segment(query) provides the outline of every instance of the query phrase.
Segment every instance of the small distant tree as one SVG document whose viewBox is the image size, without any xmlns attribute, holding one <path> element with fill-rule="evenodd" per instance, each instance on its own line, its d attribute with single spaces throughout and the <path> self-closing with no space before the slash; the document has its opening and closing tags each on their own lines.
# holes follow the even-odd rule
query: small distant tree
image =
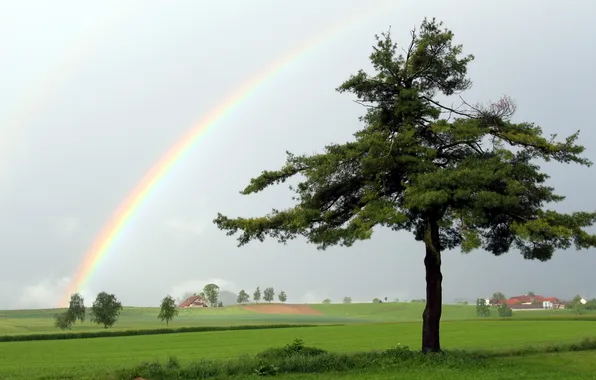
<svg viewBox="0 0 596 380">
<path fill-rule="evenodd" d="M 490 315 L 490 309 L 486 301 L 486 299 L 482 298 L 477 298 L 476 303 L 476 308 L 477 316 L 480 317 L 489 317 Z"/>
<path fill-rule="evenodd" d="M 219 301 L 217 307 L 224 307 L 224 306 L 222 301 Z"/>
<path fill-rule="evenodd" d="M 285 292 L 285 291 L 282 290 L 278 295 L 278 298 L 281 303 L 285 303 L 287 300 L 287 296 Z"/>
<path fill-rule="evenodd" d="M 346 304 L 351 304 L 352 302 L 352 298 L 348 296 L 347 296 L 343 298 L 343 303 Z"/>
<path fill-rule="evenodd" d="M 91 321 L 97 324 L 103 325 L 106 329 L 114 325 L 118 318 L 121 310 L 123 309 L 121 304 L 114 294 L 109 294 L 105 292 L 100 292 L 97 296 L 91 308 Z"/>
<path fill-rule="evenodd" d="M 499 303 L 506 300 L 506 296 L 501 292 L 495 292 L 492 296 L 492 298 L 493 302 L 498 303 Z"/>
<path fill-rule="evenodd" d="M 203 292 L 206 299 L 209 302 L 210 306 L 214 307 L 217 306 L 219 297 L 219 293 L 220 289 L 218 285 L 211 283 L 204 286 Z"/>
<path fill-rule="evenodd" d="M 535 293 L 533 291 L 529 291 L 527 294 L 528 296 L 533 297 L 535 296 Z"/>
<path fill-rule="evenodd" d="M 85 321 L 86 309 L 84 305 L 84 299 L 79 292 L 71 295 L 69 306 L 67 312 L 67 317 L 71 319 L 73 323 L 78 319 L 81 323 Z"/>
<path fill-rule="evenodd" d="M 503 318 L 506 317 L 512 317 L 513 313 L 512 309 L 511 309 L 507 303 L 504 302 L 499 306 L 498 311 L 499 316 Z"/>
<path fill-rule="evenodd" d="M 399 298 L 395 298 L 394 301 L 395 303 L 399 303 L 400 302 Z"/>
<path fill-rule="evenodd" d="M 60 313 L 56 313 L 54 316 L 54 323 L 55 327 L 57 327 L 63 330 L 72 328 L 73 322 L 69 315 L 67 311 Z"/>
<path fill-rule="evenodd" d="M 332 300 L 331 302 L 331 299 L 328 298 L 324 300 L 321 302 L 324 304 L 331 304 Z"/>
<path fill-rule="evenodd" d="M 158 317 L 162 322 L 165 321 L 167 326 L 169 326 L 169 322 L 174 319 L 174 317 L 178 315 L 179 311 L 177 310 L 176 305 L 174 298 L 167 294 L 162 300 L 160 307 L 160 312 Z"/>
<path fill-rule="evenodd" d="M 263 293 L 263 297 L 264 301 L 270 302 L 273 301 L 275 294 L 274 288 L 273 287 L 269 287 L 265 289 Z"/>
<path fill-rule="evenodd" d="M 372 301 L 372 303 L 381 303 L 382 301 L 378 298 L 374 298 Z"/>
<path fill-rule="evenodd" d="M 257 304 L 261 299 L 261 294 L 260 287 L 257 287 L 253 294 L 253 299 Z"/>
<path fill-rule="evenodd" d="M 244 289 L 240 291 L 237 298 L 237 303 L 241 304 L 246 303 L 249 301 L 249 296 Z"/>
</svg>

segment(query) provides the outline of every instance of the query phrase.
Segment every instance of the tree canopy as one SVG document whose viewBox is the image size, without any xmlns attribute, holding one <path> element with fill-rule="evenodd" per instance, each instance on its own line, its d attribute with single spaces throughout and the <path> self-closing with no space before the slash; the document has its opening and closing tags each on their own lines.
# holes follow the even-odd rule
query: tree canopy
<svg viewBox="0 0 596 380">
<path fill-rule="evenodd" d="M 297 186 L 290 186 L 296 206 L 259 217 L 230 218 L 219 213 L 213 223 L 230 235 L 238 234 L 239 247 L 253 240 L 263 241 L 268 236 L 284 243 L 301 235 L 320 249 L 336 245 L 349 247 L 359 240 L 370 239 L 376 226 L 411 231 L 415 239 L 425 244 L 426 306 L 423 316 L 422 351 L 428 352 L 440 351 L 439 330 L 442 296 L 441 251 L 459 247 L 465 253 L 480 248 L 497 256 L 516 248 L 526 259 L 549 260 L 557 249 L 594 247 L 596 237 L 584 230 L 596 222 L 596 213 L 588 212 L 563 213 L 545 208 L 549 204 L 565 199 L 545 183 L 550 176 L 540 171 L 539 160 L 591 166 L 591 162 L 582 156 L 585 147 L 576 144 L 579 131 L 559 141 L 556 136 L 544 137 L 541 127 L 532 122 L 514 121 L 515 103 L 508 96 L 486 106 L 468 104 L 460 94 L 472 86 L 467 76 L 467 66 L 475 57 L 463 54 L 463 46 L 453 44 L 454 34 L 434 19 L 424 19 L 419 29 L 412 30 L 410 43 L 399 52 L 389 32 L 376 36 L 377 42 L 370 57 L 374 74 L 360 70 L 336 89 L 341 93 L 351 92 L 367 110 L 361 120 L 365 127 L 355 133 L 353 142 L 326 145 L 322 153 L 301 156 L 288 152 L 285 165 L 278 170 L 261 172 L 241 193 L 252 194 L 296 176 L 302 177 Z M 449 106 L 443 99 L 459 95 L 461 106 Z"/>
<path fill-rule="evenodd" d="M 114 294 L 109 294 L 105 292 L 100 292 L 93 303 L 91 309 L 92 314 L 91 319 L 92 322 L 103 325 L 106 329 L 114 325 L 118 318 L 121 310 L 123 309 L 122 304 L 118 300 Z"/>
<path fill-rule="evenodd" d="M 210 284 L 205 285 L 202 293 L 204 298 L 209 302 L 210 306 L 214 307 L 217 306 L 218 302 L 220 289 L 218 285 L 210 283 Z"/>
<path fill-rule="evenodd" d="M 176 307 L 176 303 L 173 297 L 167 294 L 162 300 L 160 306 L 160 311 L 158 317 L 162 322 L 165 321 L 168 326 L 170 321 L 174 319 L 179 313 Z"/>
</svg>

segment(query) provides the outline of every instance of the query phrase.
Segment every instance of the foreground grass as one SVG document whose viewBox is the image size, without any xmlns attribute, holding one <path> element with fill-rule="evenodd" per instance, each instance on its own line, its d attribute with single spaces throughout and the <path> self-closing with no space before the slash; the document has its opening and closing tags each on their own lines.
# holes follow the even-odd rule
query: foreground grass
<svg viewBox="0 0 596 380">
<path fill-rule="evenodd" d="M 592 339 L 573 344 L 502 352 L 506 359 L 495 353 L 491 354 L 457 351 L 448 352 L 444 355 L 436 354 L 423 355 L 418 352 L 401 347 L 380 351 L 345 354 L 332 353 L 318 348 L 304 347 L 303 342 L 297 341 L 284 347 L 268 349 L 253 356 L 245 356 L 221 361 L 198 360 L 183 366 L 174 357 L 164 363 L 151 362 L 101 375 L 104 379 L 127 380 L 139 376 L 150 379 L 168 379 L 172 380 L 212 378 L 254 378 L 258 376 L 272 376 L 279 375 L 283 378 L 329 378 L 333 377 L 362 378 L 431 378 L 453 379 L 478 377 L 503 379 L 507 378 L 536 379 L 538 375 L 567 379 L 572 378 L 594 378 L 594 351 L 587 355 L 585 351 L 596 349 L 596 340 Z M 63 373 L 43 377 L 48 379 L 76 378 L 71 374 Z M 566 351 L 555 355 L 541 355 L 543 358 L 536 358 L 536 353 L 546 351 Z M 541 360 L 549 360 L 549 365 L 545 366 Z M 570 362 L 574 363 L 572 367 L 564 368 Z M 77 378 L 88 378 L 88 376 L 78 376 Z"/>
<path fill-rule="evenodd" d="M 596 351 L 586 351 L 584 352 L 573 352 L 542 354 L 537 354 L 512 358 L 498 358 L 487 362 L 486 367 L 480 368 L 459 366 L 459 368 L 438 368 L 434 367 L 428 368 L 409 368 L 405 370 L 398 366 L 388 366 L 384 368 L 375 368 L 345 372 L 331 372 L 315 374 L 281 374 L 274 378 L 281 380 L 323 380 L 330 379 L 353 380 L 381 380 L 385 379 L 422 380 L 432 379 L 447 380 L 504 380 L 508 379 L 525 380 L 565 380 L 570 379 L 581 380 L 596 379 Z M 238 379 L 257 379 L 257 376 L 243 376 Z"/>
<path fill-rule="evenodd" d="M 171 356 L 176 357 L 183 366 L 200 359 L 224 360 L 244 355 L 253 355 L 270 347 L 280 347 L 298 337 L 312 346 L 339 353 L 359 352 L 373 350 L 382 350 L 394 347 L 399 344 L 418 349 L 421 329 L 420 323 L 404 323 L 390 324 L 380 324 L 292 328 L 277 330 L 230 331 L 106 338 L 59 341 L 12 342 L 0 343 L 0 378 L 70 378 L 77 379 L 99 373 L 104 373 L 145 361 L 165 361 Z M 448 322 L 442 324 L 442 341 L 444 346 L 453 349 L 488 349 L 498 351 L 517 349 L 530 345 L 543 346 L 575 341 L 585 337 L 596 331 L 596 321 L 510 321 L 488 320 L 484 321 Z"/>
</svg>

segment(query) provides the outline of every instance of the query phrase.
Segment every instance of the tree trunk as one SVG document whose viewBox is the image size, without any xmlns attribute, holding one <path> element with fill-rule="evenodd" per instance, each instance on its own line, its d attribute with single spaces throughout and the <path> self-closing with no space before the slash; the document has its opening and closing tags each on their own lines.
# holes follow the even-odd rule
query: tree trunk
<svg viewBox="0 0 596 380">
<path fill-rule="evenodd" d="M 437 352 L 441 352 L 440 341 L 440 322 L 442 311 L 442 284 L 441 261 L 439 227 L 436 220 L 430 219 L 426 223 L 424 240 L 426 251 L 424 260 L 426 273 L 426 306 L 423 313 L 422 348 L 422 353 Z"/>
</svg>

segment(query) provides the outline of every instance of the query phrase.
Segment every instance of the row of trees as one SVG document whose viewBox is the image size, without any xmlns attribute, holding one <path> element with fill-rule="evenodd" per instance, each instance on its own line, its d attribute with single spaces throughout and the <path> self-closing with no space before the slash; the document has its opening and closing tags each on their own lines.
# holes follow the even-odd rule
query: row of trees
<svg viewBox="0 0 596 380">
<path fill-rule="evenodd" d="M 268 287 L 261 291 L 260 287 L 257 287 L 252 295 L 252 300 L 256 303 L 262 300 L 269 303 L 273 302 L 277 294 L 277 299 L 282 303 L 287 302 L 287 294 L 283 290 L 276 294 L 274 287 Z M 220 293 L 220 287 L 216 284 L 212 283 L 205 285 L 202 292 L 194 294 L 200 296 L 206 300 L 211 307 L 222 307 L 224 303 L 219 299 Z M 237 294 L 237 303 L 242 304 L 250 302 L 250 295 L 243 289 Z"/>
<path fill-rule="evenodd" d="M 109 294 L 105 292 L 100 292 L 97 296 L 91 307 L 90 320 L 94 323 L 102 325 L 106 328 L 113 326 L 117 319 L 123 307 L 114 294 Z M 85 306 L 83 297 L 78 293 L 71 295 L 68 308 L 65 312 L 54 314 L 55 326 L 61 329 L 71 329 L 78 319 L 82 324 L 85 320 L 87 311 Z"/>
<path fill-rule="evenodd" d="M 276 295 L 275 291 L 273 287 L 268 287 L 264 289 L 262 293 L 261 292 L 260 287 L 257 287 L 253 293 L 253 297 L 252 298 L 255 303 L 257 303 L 262 300 L 270 303 L 274 300 Z M 246 303 L 250 301 L 249 295 L 244 289 L 239 292 L 237 299 L 237 302 L 240 304 Z M 282 303 L 285 303 L 287 300 L 287 294 L 282 289 L 277 295 L 278 300 Z"/>
<path fill-rule="evenodd" d="M 123 308 L 121 303 L 114 294 L 109 294 L 105 292 L 100 292 L 97 296 L 91 307 L 90 318 L 91 322 L 101 325 L 105 328 L 111 327 L 116 323 Z M 68 308 L 65 312 L 54 314 L 55 326 L 61 329 L 71 329 L 77 320 L 83 323 L 87 316 L 87 309 L 84 304 L 84 298 L 78 293 L 71 295 Z M 162 300 L 158 317 L 162 322 L 165 321 L 167 325 L 179 313 L 174 298 L 167 294 Z"/>
</svg>

